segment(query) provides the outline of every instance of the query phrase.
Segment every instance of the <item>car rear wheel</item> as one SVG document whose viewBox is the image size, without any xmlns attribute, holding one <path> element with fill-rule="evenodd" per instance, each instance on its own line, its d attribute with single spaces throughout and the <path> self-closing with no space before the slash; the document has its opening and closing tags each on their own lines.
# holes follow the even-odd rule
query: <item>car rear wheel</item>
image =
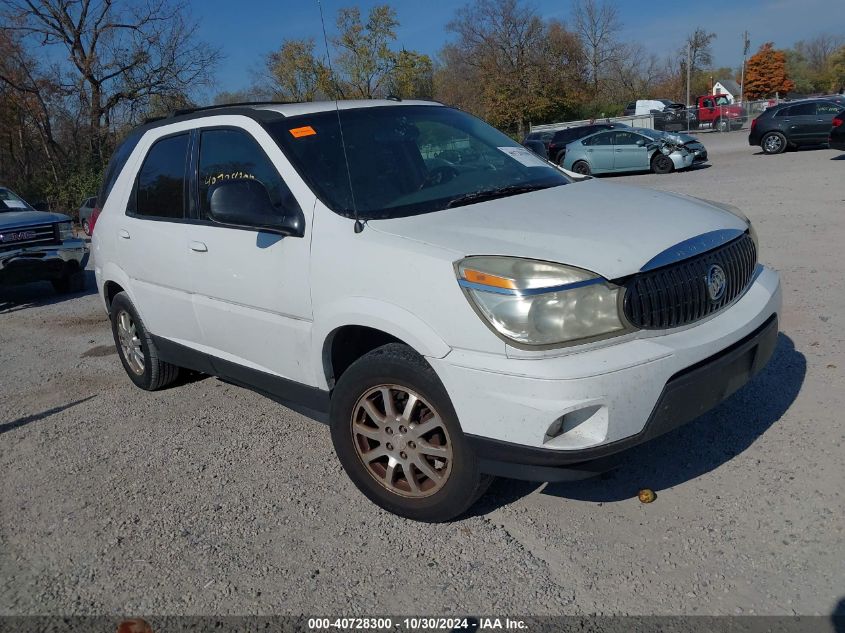
<svg viewBox="0 0 845 633">
<path fill-rule="evenodd" d="M 120 358 L 126 373 L 135 385 L 144 390 L 152 391 L 163 388 L 175 381 L 179 374 L 179 367 L 160 360 L 158 349 L 131 301 L 125 291 L 116 295 L 112 301 L 110 311 L 114 341 Z"/>
<path fill-rule="evenodd" d="M 674 164 L 669 156 L 658 152 L 651 161 L 651 169 L 656 174 L 667 174 L 673 171 L 674 167 Z"/>
<path fill-rule="evenodd" d="M 761 143 L 762 150 L 766 154 L 779 154 L 786 150 L 787 144 L 785 136 L 779 132 L 769 132 L 762 138 Z"/>
<path fill-rule="evenodd" d="M 463 514 L 486 490 L 493 478 L 480 474 L 477 458 L 464 436 L 446 390 L 429 364 L 409 347 L 396 343 L 380 347 L 357 360 L 342 375 L 333 392 L 331 410 L 331 435 L 337 455 L 349 477 L 362 493 L 383 509 L 410 519 L 428 522 L 444 522 Z"/>
<path fill-rule="evenodd" d="M 591 175 L 591 168 L 589 164 L 585 161 L 576 161 L 572 167 L 572 171 L 579 174 L 584 175 Z"/>
</svg>

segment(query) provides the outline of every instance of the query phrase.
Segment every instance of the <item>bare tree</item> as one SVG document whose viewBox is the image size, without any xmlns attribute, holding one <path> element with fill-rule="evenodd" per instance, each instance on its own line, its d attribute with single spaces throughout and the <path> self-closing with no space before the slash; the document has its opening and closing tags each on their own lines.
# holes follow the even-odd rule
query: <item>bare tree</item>
<svg viewBox="0 0 845 633">
<path fill-rule="evenodd" d="M 583 61 L 577 37 L 565 29 L 561 23 L 545 23 L 531 7 L 517 0 L 477 0 L 456 10 L 455 18 L 446 28 L 456 35 L 456 41 L 446 46 L 441 53 L 442 67 L 438 70 L 437 97 L 466 108 L 500 126 L 522 134 L 529 120 L 546 117 L 550 112 L 564 108 L 572 97 L 571 89 Z"/>
<path fill-rule="evenodd" d="M 580 38 L 585 49 L 589 70 L 590 80 L 592 84 L 594 98 L 599 92 L 599 85 L 602 77 L 608 65 L 619 58 L 619 49 L 616 42 L 616 38 L 621 28 L 616 5 L 605 0 L 599 3 L 595 0 L 576 0 L 573 7 L 574 27 Z"/>
<path fill-rule="evenodd" d="M 189 20 L 185 3 L 175 0 L 5 0 L 6 7 L 2 14 L 3 29 L 17 32 L 32 46 L 60 47 L 71 65 L 68 74 L 62 78 L 65 89 L 77 89 L 90 132 L 91 152 L 95 160 L 102 161 L 105 138 L 114 113 L 127 104 L 135 108 L 156 96 L 168 97 L 209 83 L 211 70 L 219 58 L 218 50 L 196 41 L 196 23 Z"/>
<path fill-rule="evenodd" d="M 797 42 L 794 48 L 805 59 L 810 70 L 816 73 L 824 72 L 832 55 L 845 43 L 845 37 L 840 36 L 827 33 L 822 33 L 810 40 Z"/>
<path fill-rule="evenodd" d="M 682 74 L 686 74 L 686 67 L 688 52 L 689 54 L 690 73 L 694 74 L 698 71 L 712 64 L 712 52 L 711 45 L 713 40 L 717 37 L 715 33 L 709 33 L 704 29 L 698 26 L 695 31 L 688 36 L 684 45 L 678 52 Z"/>
</svg>

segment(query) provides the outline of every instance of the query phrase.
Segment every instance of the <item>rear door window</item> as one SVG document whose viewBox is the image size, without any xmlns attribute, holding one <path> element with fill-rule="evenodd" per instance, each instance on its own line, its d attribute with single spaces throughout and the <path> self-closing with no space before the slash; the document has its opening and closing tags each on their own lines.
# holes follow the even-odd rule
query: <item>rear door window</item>
<svg viewBox="0 0 845 633">
<path fill-rule="evenodd" d="M 185 191 L 185 177 L 190 134 L 185 133 L 163 138 L 155 142 L 149 151 L 139 172 L 136 184 L 135 205 L 132 213 L 137 216 L 164 219 L 182 219 L 184 215 Z"/>
</svg>

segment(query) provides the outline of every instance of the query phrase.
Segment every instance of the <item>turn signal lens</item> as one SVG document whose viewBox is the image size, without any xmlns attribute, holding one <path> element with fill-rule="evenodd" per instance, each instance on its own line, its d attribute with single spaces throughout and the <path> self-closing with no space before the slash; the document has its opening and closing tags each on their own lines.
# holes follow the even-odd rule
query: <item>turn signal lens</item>
<svg viewBox="0 0 845 633">
<path fill-rule="evenodd" d="M 517 289 L 516 283 L 513 280 L 471 269 L 463 269 L 463 278 L 470 282 L 492 287 L 508 289 Z"/>
</svg>

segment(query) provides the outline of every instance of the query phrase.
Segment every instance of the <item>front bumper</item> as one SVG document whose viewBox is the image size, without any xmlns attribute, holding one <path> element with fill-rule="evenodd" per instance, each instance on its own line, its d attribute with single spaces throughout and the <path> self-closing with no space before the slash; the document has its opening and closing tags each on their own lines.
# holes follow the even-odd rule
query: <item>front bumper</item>
<svg viewBox="0 0 845 633">
<path fill-rule="evenodd" d="M 617 343 L 540 358 L 503 358 L 455 349 L 443 359 L 428 359 L 448 390 L 463 429 L 478 454 L 485 472 L 517 478 L 549 481 L 578 478 L 609 469 L 615 455 L 697 417 L 741 387 L 769 360 L 777 339 L 777 316 L 782 301 L 778 274 L 759 265 L 750 288 L 732 306 L 693 326 L 661 333 L 639 333 Z"/>
<path fill-rule="evenodd" d="M 68 274 L 80 270 L 84 270 L 87 264 L 89 253 L 82 240 L 72 239 L 58 245 L 31 247 L 10 251 L 0 252 L 0 285 L 10 285 L 59 279 Z"/>
</svg>

